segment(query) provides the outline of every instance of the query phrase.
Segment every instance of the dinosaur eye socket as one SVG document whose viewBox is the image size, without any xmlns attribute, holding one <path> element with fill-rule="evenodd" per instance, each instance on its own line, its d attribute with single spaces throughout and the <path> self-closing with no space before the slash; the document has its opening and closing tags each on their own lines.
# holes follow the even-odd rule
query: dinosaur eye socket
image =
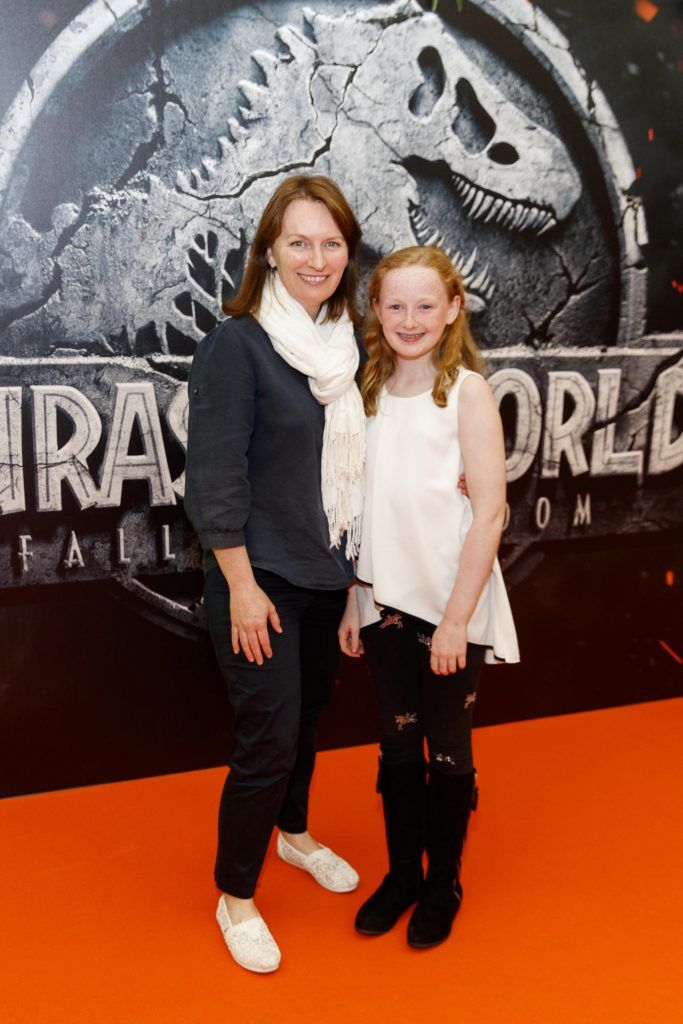
<svg viewBox="0 0 683 1024">
<path fill-rule="evenodd" d="M 472 155 L 480 154 L 493 138 L 496 128 L 495 123 L 479 101 L 472 85 L 467 79 L 462 78 L 457 81 L 456 89 L 457 115 L 453 123 L 453 129 L 467 152 Z"/>
<path fill-rule="evenodd" d="M 410 98 L 409 103 L 410 112 L 417 118 L 426 118 L 430 116 L 444 90 L 446 77 L 442 60 L 437 50 L 433 47 L 426 47 L 419 53 L 418 64 L 423 77 L 422 83 L 415 89 Z"/>
<path fill-rule="evenodd" d="M 519 160 L 519 153 L 511 144 L 504 142 L 500 142 L 492 145 L 487 154 L 490 159 L 499 164 L 506 165 L 511 165 Z"/>
</svg>

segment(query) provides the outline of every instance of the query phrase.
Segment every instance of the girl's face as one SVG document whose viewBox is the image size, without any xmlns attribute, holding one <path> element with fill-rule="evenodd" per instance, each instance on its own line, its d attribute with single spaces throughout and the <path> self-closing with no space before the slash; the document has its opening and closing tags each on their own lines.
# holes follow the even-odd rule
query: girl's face
<svg viewBox="0 0 683 1024">
<path fill-rule="evenodd" d="M 315 319 L 322 304 L 334 294 L 341 280 L 349 259 L 347 244 L 338 226 L 327 207 L 321 202 L 309 199 L 295 199 L 287 207 L 283 216 L 281 233 L 267 252 L 269 266 L 277 268 L 282 283 L 291 296 Z"/>
<path fill-rule="evenodd" d="M 428 359 L 441 340 L 446 326 L 455 322 L 460 308 L 460 297 L 449 300 L 446 289 L 437 272 L 430 268 L 419 266 L 392 269 L 384 275 L 378 302 L 374 302 L 374 310 L 380 321 L 385 338 L 399 359 L 413 361 Z"/>
</svg>

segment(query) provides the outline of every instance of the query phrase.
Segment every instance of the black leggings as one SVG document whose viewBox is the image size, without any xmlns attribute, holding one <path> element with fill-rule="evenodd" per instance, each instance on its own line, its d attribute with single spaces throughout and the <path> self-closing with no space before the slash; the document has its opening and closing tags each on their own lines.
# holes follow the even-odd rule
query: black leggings
<svg viewBox="0 0 683 1024">
<path fill-rule="evenodd" d="M 376 688 L 380 728 L 380 756 L 384 764 L 420 762 L 424 759 L 424 740 L 428 745 L 430 765 L 443 774 L 458 775 L 471 773 L 473 769 L 471 735 L 473 711 L 478 680 L 485 658 L 486 646 L 467 644 L 466 667 L 449 676 L 435 675 L 430 668 L 431 637 L 436 627 L 432 624 L 393 609 L 383 609 L 381 622 L 363 628 L 361 634 L 369 667 Z"/>
<path fill-rule="evenodd" d="M 255 580 L 277 607 L 283 631 L 280 635 L 268 627 L 273 656 L 261 666 L 232 651 L 228 586 L 219 568 L 210 569 L 205 576 L 204 597 L 210 632 L 221 668 L 228 683 L 229 696 L 235 715 L 233 731 L 236 744 L 220 805 L 215 881 L 220 889 L 238 898 L 252 897 L 274 825 L 290 833 L 306 832 L 309 788 L 314 767 L 317 717 L 330 701 L 339 661 L 337 630 L 345 605 L 347 590 L 313 590 L 295 586 L 275 574 L 254 568 Z"/>
</svg>

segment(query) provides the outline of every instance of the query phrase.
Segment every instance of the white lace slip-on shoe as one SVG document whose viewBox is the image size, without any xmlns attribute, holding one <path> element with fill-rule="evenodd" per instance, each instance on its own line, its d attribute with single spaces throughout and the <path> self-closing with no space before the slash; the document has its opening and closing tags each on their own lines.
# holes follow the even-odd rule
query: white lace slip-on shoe
<svg viewBox="0 0 683 1024">
<path fill-rule="evenodd" d="M 280 951 L 264 920 L 260 916 L 235 925 L 231 923 L 224 897 L 220 896 L 218 903 L 216 917 L 231 955 L 237 964 L 248 970 L 259 973 L 268 973 L 276 970 L 279 966 L 281 958 Z"/>
<path fill-rule="evenodd" d="M 350 892 L 356 889 L 359 883 L 359 877 L 357 873 L 349 864 L 326 847 L 322 847 L 310 854 L 305 855 L 297 851 L 279 832 L 277 843 L 277 852 L 281 859 L 290 864 L 306 871 L 324 888 L 330 891 L 340 893 Z"/>
</svg>

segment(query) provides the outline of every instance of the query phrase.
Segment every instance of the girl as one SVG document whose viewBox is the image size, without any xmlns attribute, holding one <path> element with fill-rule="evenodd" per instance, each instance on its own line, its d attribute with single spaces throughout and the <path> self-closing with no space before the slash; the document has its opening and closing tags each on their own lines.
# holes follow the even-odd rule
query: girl
<svg viewBox="0 0 683 1024">
<path fill-rule="evenodd" d="M 351 588 L 339 632 L 342 651 L 358 658 L 364 649 L 377 692 L 380 723 L 379 789 L 382 795 L 390 869 L 380 886 L 357 913 L 356 930 L 376 936 L 389 930 L 408 907 L 417 902 L 408 927 L 408 944 L 420 949 L 446 940 L 463 895 L 458 870 L 470 811 L 477 797 L 471 746 L 471 728 L 477 681 L 484 661 L 519 661 L 515 629 L 496 553 L 502 529 L 505 505 L 505 456 L 501 421 L 490 389 L 480 374 L 481 358 L 467 326 L 463 284 L 446 253 L 434 246 L 405 248 L 380 261 L 368 286 L 371 307 L 366 334 L 367 359 L 361 388 L 368 421 L 364 511 L 356 587 Z M 469 498 L 458 491 L 457 480 L 464 467 Z M 429 754 L 428 783 L 424 753 L 425 738 Z M 424 879 L 422 861 L 424 849 L 429 865 Z"/>
</svg>

